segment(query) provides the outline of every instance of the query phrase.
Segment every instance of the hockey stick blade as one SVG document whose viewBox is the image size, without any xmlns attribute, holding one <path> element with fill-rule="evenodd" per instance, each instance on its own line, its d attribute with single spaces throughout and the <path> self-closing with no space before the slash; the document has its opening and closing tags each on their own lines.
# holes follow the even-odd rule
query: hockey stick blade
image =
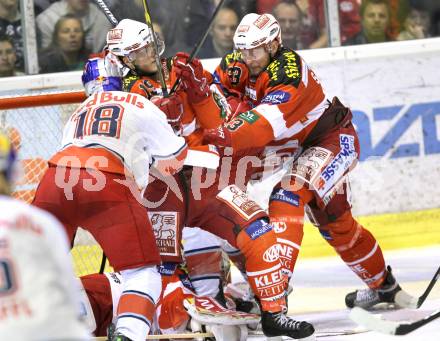
<svg viewBox="0 0 440 341">
<path fill-rule="evenodd" d="M 424 302 L 434 286 L 440 277 L 440 267 L 439 267 L 427 287 L 424 293 L 419 297 L 414 297 L 402 290 L 397 293 L 395 298 L 395 302 L 398 306 L 406 308 L 414 309 L 418 309 Z"/>
<path fill-rule="evenodd" d="M 440 310 L 433 313 L 429 315 L 422 319 L 416 321 L 410 322 L 402 322 L 386 320 L 371 313 L 363 309 L 358 307 L 354 307 L 351 311 L 349 315 L 350 318 L 357 323 L 371 330 L 387 334 L 394 335 L 405 335 L 419 328 L 440 317 Z"/>
</svg>

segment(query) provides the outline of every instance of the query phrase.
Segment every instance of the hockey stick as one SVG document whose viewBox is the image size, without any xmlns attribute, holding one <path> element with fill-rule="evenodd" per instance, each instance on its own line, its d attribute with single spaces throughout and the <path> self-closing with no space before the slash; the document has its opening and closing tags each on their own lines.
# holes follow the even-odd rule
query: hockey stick
<svg viewBox="0 0 440 341">
<path fill-rule="evenodd" d="M 226 0 L 221 0 L 219 4 L 217 6 L 208 24 L 208 26 L 204 34 L 197 43 L 194 47 L 189 57 L 188 62 L 188 63 L 192 63 L 191 62 L 198 53 L 205 41 L 210 31 L 214 21 L 223 5 L 225 1 Z M 178 78 L 173 85 L 170 91 L 170 95 L 176 91 L 177 87 L 180 83 L 180 78 Z"/>
<path fill-rule="evenodd" d="M 168 97 L 168 92 L 163 69 L 159 54 L 158 47 L 157 38 L 155 34 L 151 18 L 151 16 L 148 4 L 146 0 L 143 0 L 144 11 L 146 23 L 149 27 L 152 33 L 153 39 L 153 44 L 155 51 L 155 62 L 158 69 L 159 75 L 159 80 L 161 85 L 163 98 L 164 97 Z"/>
<path fill-rule="evenodd" d="M 186 333 L 174 334 L 152 335 L 148 335 L 145 340 L 156 340 L 181 339 L 185 339 L 206 338 L 211 338 L 215 336 L 211 333 L 207 332 L 209 333 L 193 332 L 195 333 Z M 109 337 L 95 337 L 94 340 L 101 341 L 107 341 Z"/>
<path fill-rule="evenodd" d="M 115 17 L 106 4 L 103 0 L 94 0 L 94 1 L 98 7 L 100 7 L 107 18 L 110 21 L 111 25 L 112 23 L 115 27 L 119 22 Z"/>
<path fill-rule="evenodd" d="M 107 259 L 107 258 L 104 252 L 103 252 L 100 266 L 99 273 L 99 274 L 103 274 L 104 272 Z"/>
<path fill-rule="evenodd" d="M 354 307 L 351 311 L 349 315 L 350 318 L 357 323 L 371 330 L 376 331 L 387 334 L 396 335 L 405 335 L 419 328 L 440 317 L 440 310 L 436 311 L 422 319 L 416 321 L 410 322 L 402 322 L 386 320 L 376 316 L 363 309 L 358 307 Z"/>
<path fill-rule="evenodd" d="M 398 306 L 408 308 L 414 309 L 418 309 L 424 302 L 434 286 L 440 277 L 440 267 L 439 267 L 430 282 L 424 293 L 419 297 L 414 297 L 409 295 L 402 290 L 397 293 L 395 298 L 395 302 Z"/>
</svg>

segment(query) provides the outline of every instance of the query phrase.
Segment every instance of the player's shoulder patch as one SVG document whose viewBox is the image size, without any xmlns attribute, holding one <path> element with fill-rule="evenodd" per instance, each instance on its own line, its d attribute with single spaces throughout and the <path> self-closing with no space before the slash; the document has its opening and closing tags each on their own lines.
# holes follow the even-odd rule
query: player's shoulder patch
<svg viewBox="0 0 440 341">
<path fill-rule="evenodd" d="M 230 65 L 236 62 L 242 62 L 241 53 L 236 51 L 233 52 L 228 54 L 223 57 L 220 64 L 220 68 L 225 71 Z"/>
<path fill-rule="evenodd" d="M 122 87 L 124 92 L 131 92 L 132 87 L 135 85 L 136 81 L 140 79 L 139 76 L 132 74 L 128 74 L 128 75 L 124 77 L 122 83 Z"/>
<path fill-rule="evenodd" d="M 301 72 L 302 68 L 300 56 L 294 51 L 286 48 L 282 48 L 278 54 L 276 59 L 271 62 L 266 69 L 269 75 L 269 86 L 274 86 L 282 84 L 289 85 L 293 85 L 294 87 L 298 87 L 300 83 L 302 76 Z"/>
</svg>

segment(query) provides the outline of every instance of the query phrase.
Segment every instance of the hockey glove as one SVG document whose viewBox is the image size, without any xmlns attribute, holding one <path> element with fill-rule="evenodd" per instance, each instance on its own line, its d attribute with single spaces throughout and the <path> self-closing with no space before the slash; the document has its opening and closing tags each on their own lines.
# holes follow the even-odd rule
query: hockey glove
<svg viewBox="0 0 440 341">
<path fill-rule="evenodd" d="M 175 93 L 168 97 L 154 96 L 149 100 L 153 103 L 166 114 L 168 123 L 170 124 L 176 134 L 180 135 L 182 128 L 183 105 L 179 95 Z"/>
<path fill-rule="evenodd" d="M 206 144 L 212 144 L 218 146 L 228 147 L 232 147 L 232 136 L 230 130 L 226 128 L 226 127 L 222 125 L 222 126 L 216 128 L 210 129 L 205 129 L 203 133 L 203 143 Z"/>
<path fill-rule="evenodd" d="M 198 59 L 194 59 L 188 64 L 189 55 L 182 52 L 176 54 L 174 62 L 174 67 L 177 77 L 181 78 L 182 85 L 186 92 L 188 96 L 189 101 L 193 103 L 198 103 L 202 101 L 209 96 L 210 92 L 209 85 L 207 84 L 207 80 L 203 73 L 203 68 L 201 63 Z"/>
</svg>

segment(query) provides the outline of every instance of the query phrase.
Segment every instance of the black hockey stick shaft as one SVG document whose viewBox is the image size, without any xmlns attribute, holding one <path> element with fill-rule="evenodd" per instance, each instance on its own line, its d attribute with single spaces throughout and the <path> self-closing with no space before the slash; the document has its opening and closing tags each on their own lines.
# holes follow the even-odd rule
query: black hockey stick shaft
<svg viewBox="0 0 440 341">
<path fill-rule="evenodd" d="M 189 63 L 193 60 L 196 55 L 197 55 L 205 41 L 210 31 L 215 19 L 217 16 L 225 1 L 226 0 L 221 0 L 219 4 L 217 6 L 208 24 L 208 26 L 203 36 L 202 36 L 194 47 L 189 57 L 188 62 Z M 174 93 L 176 90 L 180 82 L 180 78 L 178 78 L 173 85 L 170 91 L 170 94 Z"/>
<path fill-rule="evenodd" d="M 433 277 L 424 293 L 418 298 L 417 307 L 418 308 L 423 304 L 429 294 L 436 283 L 440 277 L 440 265 Z"/>
<path fill-rule="evenodd" d="M 104 252 L 102 254 L 101 262 L 100 266 L 99 273 L 100 274 L 104 273 L 106 263 L 107 259 L 107 258 Z"/>
<path fill-rule="evenodd" d="M 94 0 L 98 7 L 100 7 L 107 18 L 113 26 L 116 26 L 119 22 L 115 17 L 108 7 L 106 3 L 102 0 Z"/>
<path fill-rule="evenodd" d="M 146 22 L 150 29 L 153 37 L 153 42 L 155 50 L 155 62 L 158 69 L 159 77 L 160 85 L 161 83 L 162 94 L 164 97 L 168 97 L 168 92 L 163 69 L 159 54 L 157 38 L 155 34 L 151 18 L 151 13 L 148 5 L 147 0 L 143 0 L 143 2 L 145 17 Z"/>
<path fill-rule="evenodd" d="M 424 318 L 420 320 L 411 323 L 407 323 L 401 324 L 396 328 L 395 335 L 405 335 L 423 326 L 440 317 L 440 310 L 439 310 Z"/>
</svg>

